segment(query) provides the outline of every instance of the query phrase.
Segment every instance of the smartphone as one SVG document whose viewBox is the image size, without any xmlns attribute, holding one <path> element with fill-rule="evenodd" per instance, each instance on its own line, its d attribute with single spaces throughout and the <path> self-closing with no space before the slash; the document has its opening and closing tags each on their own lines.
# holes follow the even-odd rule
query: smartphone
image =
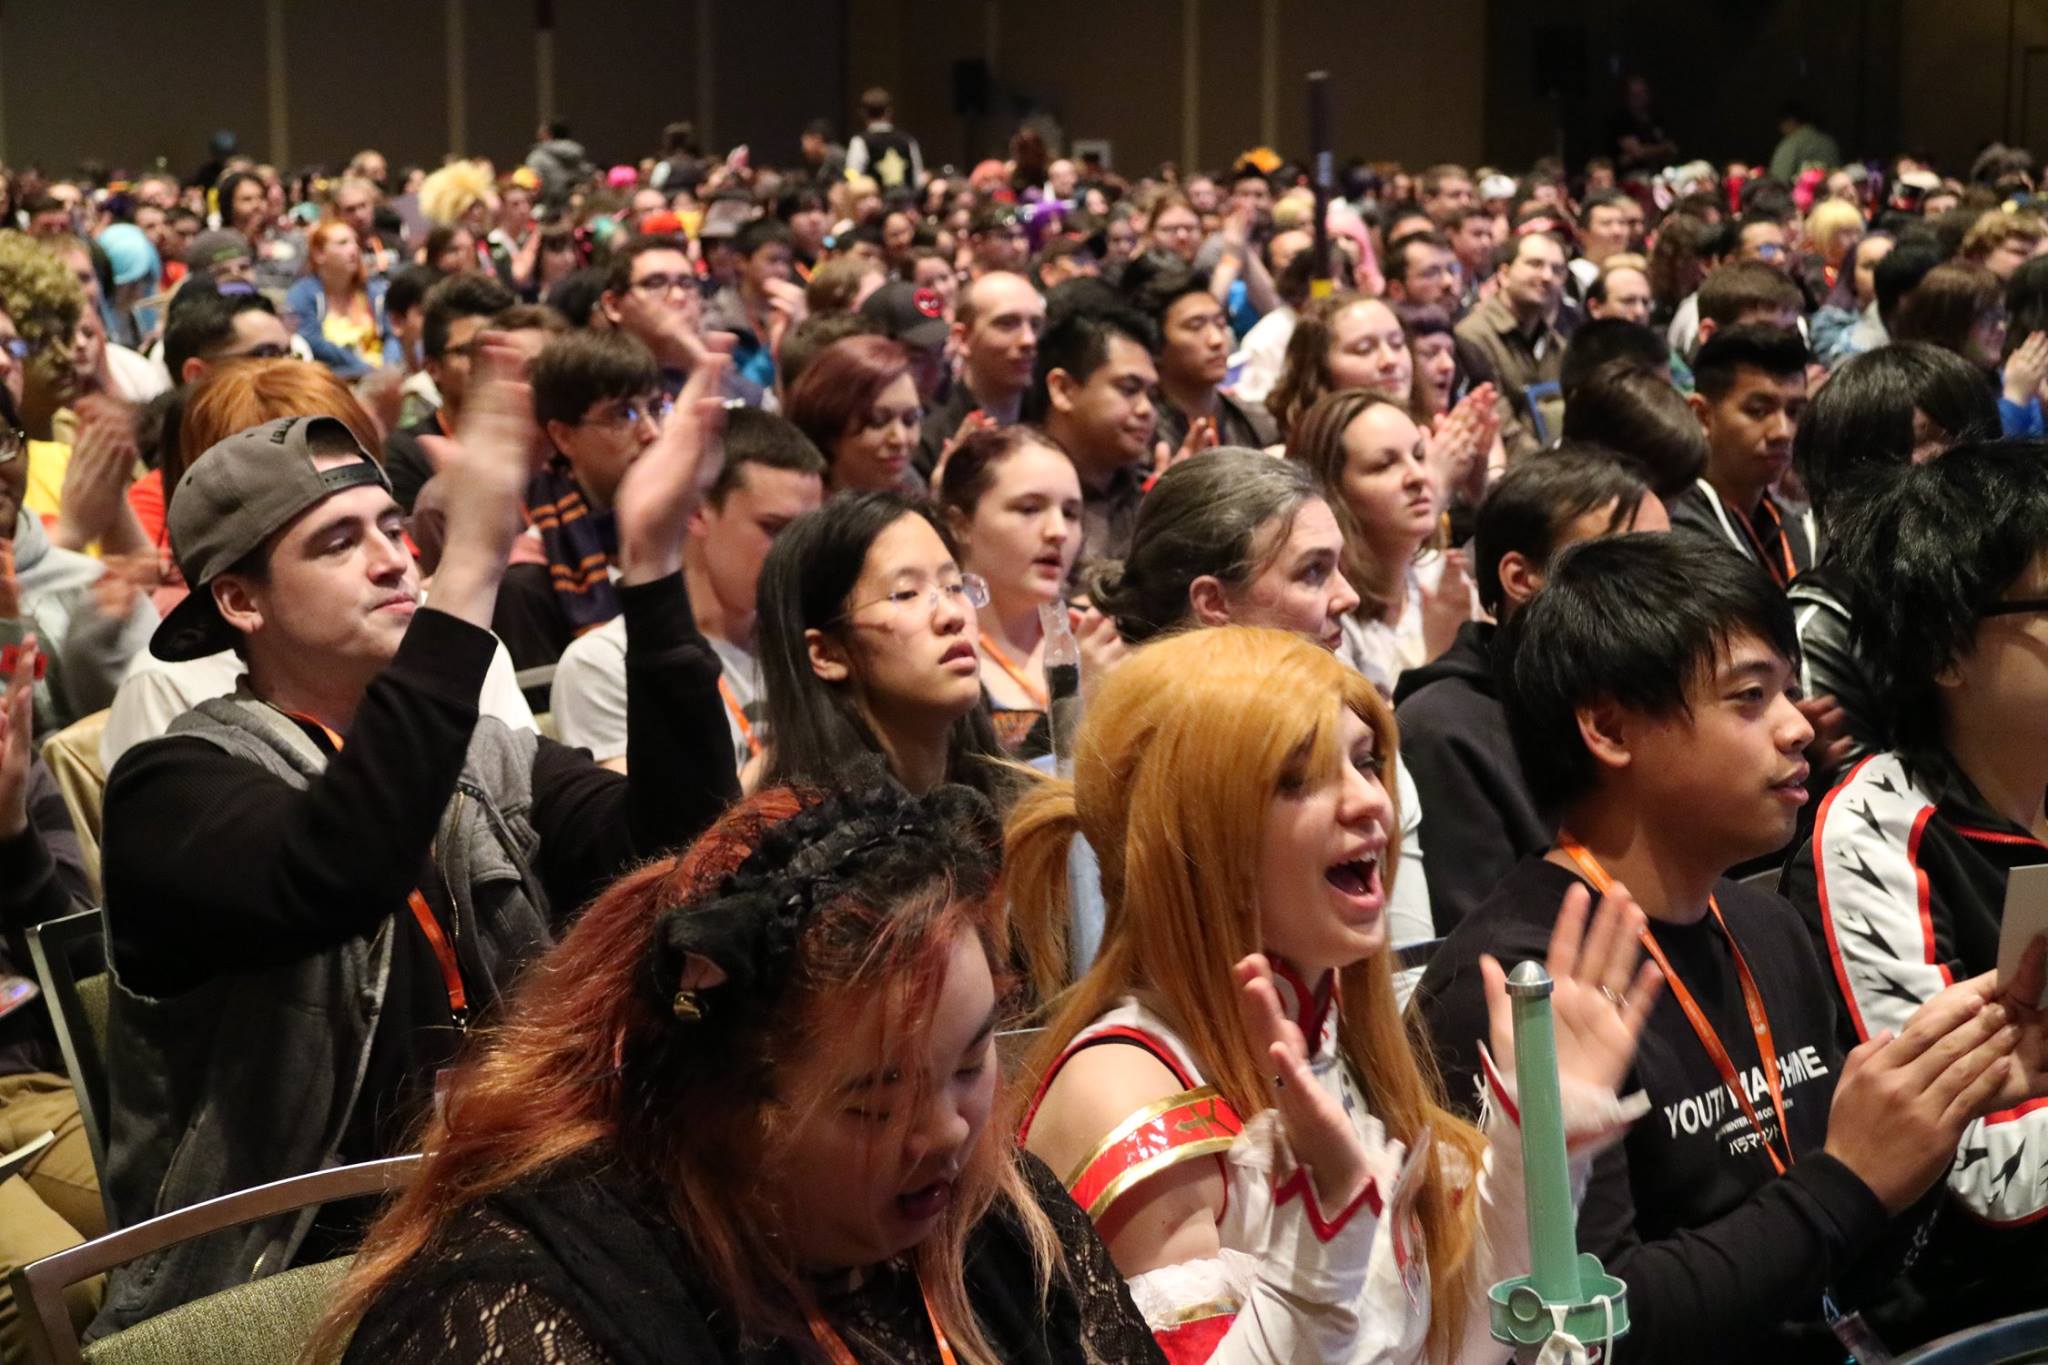
<svg viewBox="0 0 2048 1365">
<path fill-rule="evenodd" d="M 2035 937 L 2048 934 L 2048 864 L 2016 866 L 2009 871 L 2001 928 L 1998 962 L 1998 978 L 2002 985 L 2012 978 L 2026 949 Z"/>
</svg>

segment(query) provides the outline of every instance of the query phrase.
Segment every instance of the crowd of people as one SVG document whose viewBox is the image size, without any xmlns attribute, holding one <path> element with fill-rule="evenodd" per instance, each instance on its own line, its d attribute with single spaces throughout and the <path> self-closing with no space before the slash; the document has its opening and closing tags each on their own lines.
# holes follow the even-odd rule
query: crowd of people
<svg viewBox="0 0 2048 1365">
<path fill-rule="evenodd" d="M 1122 175 L 1023 126 L 1000 158 L 937 167 L 873 89 L 850 139 L 814 123 L 788 167 L 708 152 L 682 123 L 646 159 L 601 165 L 557 122 L 519 165 L 264 167 L 221 138 L 196 173 L 12 170 L 0 183 L 0 1157 L 49 1140 L 0 1185 L 0 1270 L 218 1194 L 407 1151 L 424 1164 L 388 1207 L 331 1204 L 168 1247 L 73 1289 L 75 1323 L 98 1338 L 256 1276 L 353 1254 L 309 1361 L 1498 1362 L 1486 1291 L 1530 1268 L 1506 968 L 1547 965 L 1580 1244 L 1629 1285 L 1630 1352 L 1656 1362 L 1860 1360 L 2048 1303 L 2048 942 L 2002 945 L 2008 872 L 2048 854 L 2048 195 L 2026 150 L 1993 144 L 1966 167 L 1853 161 L 1799 108 L 1757 163 L 1683 162 L 1637 79 L 1607 155 L 1526 169 L 1354 162 L 1319 194 L 1304 163 L 1255 147 L 1221 170 Z M 25 965 L 29 927 L 90 908 L 102 914 L 110 989 L 101 1163 Z M 0 1290 L 0 1362 L 26 1359 L 17 1308 Z"/>
</svg>

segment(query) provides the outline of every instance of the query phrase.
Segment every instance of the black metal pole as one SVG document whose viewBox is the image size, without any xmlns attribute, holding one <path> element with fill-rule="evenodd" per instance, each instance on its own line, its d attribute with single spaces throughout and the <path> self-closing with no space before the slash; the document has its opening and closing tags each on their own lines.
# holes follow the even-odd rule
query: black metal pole
<svg viewBox="0 0 2048 1365">
<path fill-rule="evenodd" d="M 1329 203 L 1334 189 L 1334 160 L 1331 145 L 1331 91 L 1328 71 L 1313 71 L 1308 74 L 1309 122 L 1312 182 L 1315 198 L 1314 216 L 1312 225 L 1314 270 L 1311 279 L 1311 298 L 1328 297 L 1334 290 L 1327 220 Z"/>
</svg>

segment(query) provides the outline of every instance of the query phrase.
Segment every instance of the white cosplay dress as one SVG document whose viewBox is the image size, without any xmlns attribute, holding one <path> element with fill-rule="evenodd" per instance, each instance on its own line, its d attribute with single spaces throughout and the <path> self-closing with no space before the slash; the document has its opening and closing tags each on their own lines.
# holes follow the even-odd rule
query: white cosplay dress
<svg viewBox="0 0 2048 1365">
<path fill-rule="evenodd" d="M 1414 1197 L 1431 1169 L 1421 1142 L 1412 1154 L 1369 1111 L 1356 1078 L 1337 1050 L 1336 1003 L 1328 991 L 1318 1000 L 1284 970 L 1274 978 L 1283 1003 L 1312 1041 L 1311 1070 L 1322 1087 L 1345 1106 L 1369 1155 L 1370 1180 L 1350 1208 L 1320 1209 L 1307 1173 L 1291 1157 L 1277 1111 L 1269 1108 L 1245 1122 L 1201 1076 L 1192 1055 L 1158 1015 L 1131 996 L 1081 1032 L 1044 1076 L 1023 1123 L 1025 1137 L 1049 1086 L 1067 1060 L 1086 1047 L 1115 1043 L 1143 1047 L 1177 1076 L 1182 1092 L 1138 1109 L 1111 1130 L 1075 1170 L 1060 1173 L 1071 1195 L 1098 1222 L 1146 1181 L 1188 1160 L 1218 1160 L 1227 1182 L 1218 1256 L 1156 1268 L 1130 1280 L 1132 1296 L 1172 1365 L 1267 1365 L 1308 1360 L 1346 1365 L 1403 1365 L 1424 1360 L 1431 1292 Z M 1480 1199 L 1476 1284 L 1483 1287 L 1529 1271 L 1518 1116 L 1510 1086 L 1486 1057 L 1481 1128 L 1489 1144 L 1481 1171 L 1468 1173 L 1464 1191 Z M 1641 1112 L 1640 1096 L 1625 1105 L 1608 1092 L 1568 1093 L 1564 1097 L 1575 1203 L 1582 1193 L 1593 1156 Z M 1458 1361 L 1498 1363 L 1508 1353 L 1491 1338 L 1484 1293 L 1467 1306 Z"/>
</svg>

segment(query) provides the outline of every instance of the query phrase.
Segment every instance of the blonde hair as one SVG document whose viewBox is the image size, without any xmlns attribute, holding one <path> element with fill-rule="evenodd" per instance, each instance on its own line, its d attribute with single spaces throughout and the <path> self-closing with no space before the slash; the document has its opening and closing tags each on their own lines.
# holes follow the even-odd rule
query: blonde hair
<svg viewBox="0 0 2048 1365">
<path fill-rule="evenodd" d="M 1258 899 L 1261 815 L 1286 780 L 1327 781 L 1343 760 L 1337 724 L 1346 709 L 1364 719 L 1375 736 L 1379 780 L 1393 801 L 1397 744 L 1392 714 L 1370 681 L 1306 638 L 1274 629 L 1229 626 L 1170 635 L 1135 652 L 1103 683 L 1078 733 L 1073 781 L 1044 780 L 1015 805 L 1006 830 L 1006 881 L 1018 934 L 1050 1021 L 1019 1085 L 1027 1095 L 1076 1034 L 1127 995 L 1141 992 L 1167 1017 L 1208 1081 L 1247 1120 L 1269 1106 L 1260 1050 L 1242 1026 L 1231 966 L 1263 946 Z M 1389 953 L 1381 952 L 1339 972 L 1338 1046 L 1390 1136 L 1412 1145 L 1431 1134 L 1433 1171 L 1417 1202 L 1433 1289 L 1429 1337 L 1431 1358 L 1450 1359 L 1465 1309 L 1480 1289 L 1472 1259 L 1478 1202 L 1472 1189 L 1486 1146 L 1477 1129 L 1448 1111 L 1422 1024 L 1404 1025 L 1393 987 Z M 1107 916 L 1101 950 L 1091 969 L 1069 988 L 1067 857 L 1077 833 L 1097 851 Z M 1389 885 L 1398 860 L 1398 815 L 1380 862 Z"/>
<path fill-rule="evenodd" d="M 493 198 L 493 178 L 490 167 L 484 161 L 456 160 L 434 171 L 422 181 L 417 197 L 421 212 L 430 222 L 439 225 L 455 225 L 477 202 L 490 203 Z"/>
<path fill-rule="evenodd" d="M 1805 224 L 1806 236 L 1813 249 L 1825 258 L 1837 235 L 1852 229 L 1861 231 L 1865 224 L 1862 213 L 1850 202 L 1839 199 L 1826 199 L 1816 204 L 1808 215 Z"/>
</svg>

